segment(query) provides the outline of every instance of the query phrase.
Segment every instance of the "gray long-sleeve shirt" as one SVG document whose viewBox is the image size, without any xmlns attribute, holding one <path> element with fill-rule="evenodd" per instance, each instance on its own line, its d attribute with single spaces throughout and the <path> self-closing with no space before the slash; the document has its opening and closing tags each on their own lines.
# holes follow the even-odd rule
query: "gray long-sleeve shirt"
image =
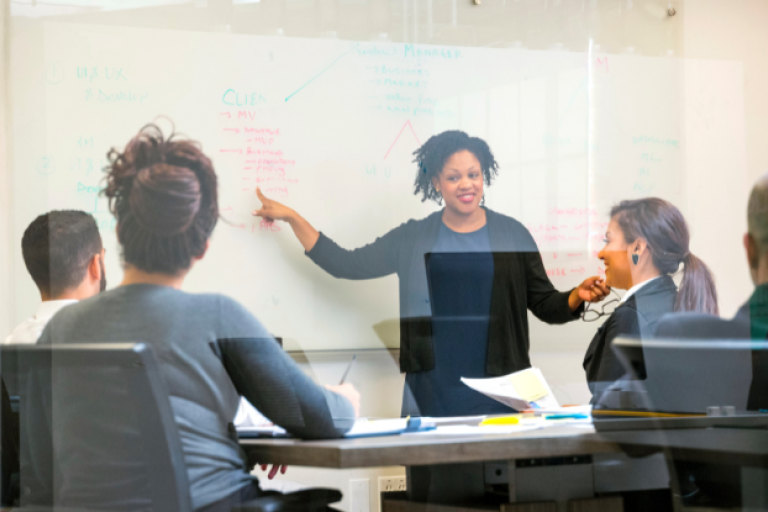
<svg viewBox="0 0 768 512">
<path fill-rule="evenodd" d="M 238 368 L 240 382 L 250 374 L 254 380 L 246 387 L 250 396 L 246 396 L 268 419 L 305 439 L 340 436 L 342 431 L 330 429 L 334 418 L 354 417 L 352 406 L 345 398 L 319 387 L 288 357 L 258 320 L 237 302 L 224 296 L 209 294 L 191 294 L 167 287 L 141 284 L 121 287 L 65 308 L 54 317 L 44 331 L 38 343 L 75 343 L 144 342 L 152 346 L 169 393 L 171 405 L 178 428 L 187 468 L 193 507 L 198 509 L 232 494 L 253 481 L 242 453 L 229 428 L 238 407 L 239 396 L 219 354 L 212 348 L 221 340 L 237 340 L 239 348 L 229 353 L 222 354 L 228 366 Z M 82 450 L 87 440 L 66 439 L 66 445 L 83 443 Z"/>
</svg>

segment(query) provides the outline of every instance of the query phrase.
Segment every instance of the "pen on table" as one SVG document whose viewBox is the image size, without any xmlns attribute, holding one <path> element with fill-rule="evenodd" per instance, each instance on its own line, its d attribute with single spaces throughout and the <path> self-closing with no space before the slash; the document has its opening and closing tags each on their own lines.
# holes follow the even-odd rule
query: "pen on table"
<svg viewBox="0 0 768 512">
<path fill-rule="evenodd" d="M 344 383 L 346 378 L 354 363 L 356 359 L 356 354 L 355 354 L 346 369 L 339 383 L 339 385 L 345 384 Z"/>
</svg>

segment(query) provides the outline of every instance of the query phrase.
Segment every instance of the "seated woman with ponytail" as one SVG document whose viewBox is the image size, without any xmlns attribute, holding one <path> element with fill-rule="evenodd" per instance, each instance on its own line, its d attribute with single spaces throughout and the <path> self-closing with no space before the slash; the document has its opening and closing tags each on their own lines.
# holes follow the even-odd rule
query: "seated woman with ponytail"
<svg viewBox="0 0 768 512">
<path fill-rule="evenodd" d="M 717 295 L 713 277 L 705 264 L 689 251 L 690 233 L 681 212 L 672 204 L 659 198 L 644 199 L 623 201 L 612 209 L 604 247 L 598 256 L 605 263 L 607 287 L 627 290 L 616 309 L 599 329 L 589 346 L 583 364 L 594 403 L 609 385 L 623 376 L 623 368 L 610 348 L 611 343 L 618 335 L 645 338 L 654 336 L 659 320 L 668 313 L 687 311 L 714 314 L 718 314 Z M 683 275 L 679 291 L 672 278 L 682 265 Z"/>
</svg>

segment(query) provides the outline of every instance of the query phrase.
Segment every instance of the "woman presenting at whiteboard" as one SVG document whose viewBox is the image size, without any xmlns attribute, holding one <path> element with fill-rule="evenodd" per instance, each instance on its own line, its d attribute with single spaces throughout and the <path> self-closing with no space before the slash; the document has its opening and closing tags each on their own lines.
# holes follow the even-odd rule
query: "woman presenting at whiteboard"
<svg viewBox="0 0 768 512">
<path fill-rule="evenodd" d="M 484 186 L 490 185 L 499 167 L 486 143 L 461 131 L 446 131 L 429 139 L 415 154 L 418 167 L 414 193 L 446 206 L 425 218 L 406 222 L 361 248 L 348 250 L 339 246 L 291 208 L 267 198 L 257 189 L 262 208 L 252 213 L 268 220 L 282 220 L 289 223 L 310 259 L 334 277 L 346 279 L 373 279 L 396 273 L 399 277 L 400 319 L 400 370 L 407 374 L 403 402 L 403 415 L 444 416 L 511 412 L 509 408 L 465 386 L 459 377 L 479 378 L 499 376 L 530 367 L 527 308 L 546 323 L 561 324 L 578 318 L 584 301 L 601 301 L 609 291 L 595 276 L 569 292 L 558 292 L 548 278 L 535 242 L 526 228 L 514 219 L 495 212 L 482 205 Z"/>
</svg>

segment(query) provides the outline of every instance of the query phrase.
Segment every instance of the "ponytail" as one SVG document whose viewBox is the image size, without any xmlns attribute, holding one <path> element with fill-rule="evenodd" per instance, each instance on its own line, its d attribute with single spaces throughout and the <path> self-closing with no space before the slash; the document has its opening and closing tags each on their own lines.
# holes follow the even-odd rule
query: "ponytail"
<svg viewBox="0 0 768 512">
<path fill-rule="evenodd" d="M 640 237 L 647 242 L 654 266 L 661 275 L 672 275 L 677 273 L 682 262 L 684 273 L 674 306 L 676 312 L 694 312 L 718 315 L 717 292 L 712 274 L 704 262 L 689 252 L 690 232 L 681 212 L 674 205 L 660 198 L 646 198 L 642 199 L 622 201 L 611 209 L 611 216 L 619 225 L 627 243 L 632 243 Z"/>
<path fill-rule="evenodd" d="M 717 292 L 712 273 L 704 262 L 689 251 L 683 260 L 684 268 L 683 277 L 675 303 L 675 312 L 695 312 L 719 315 Z"/>
</svg>

